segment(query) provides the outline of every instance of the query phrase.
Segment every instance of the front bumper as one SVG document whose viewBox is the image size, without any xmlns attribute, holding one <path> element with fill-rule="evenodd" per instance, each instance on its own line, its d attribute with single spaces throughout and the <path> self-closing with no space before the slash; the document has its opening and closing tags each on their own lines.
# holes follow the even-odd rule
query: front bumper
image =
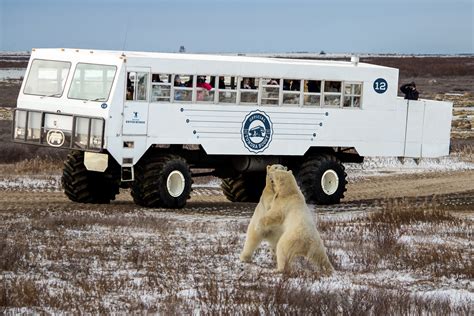
<svg viewBox="0 0 474 316">
<path fill-rule="evenodd" d="M 92 117 L 79 115 L 58 113 L 25 109 L 15 109 L 12 131 L 12 138 L 13 142 L 40 145 L 58 148 L 66 148 L 101 152 L 104 148 L 104 142 L 105 120 L 100 117 Z"/>
</svg>

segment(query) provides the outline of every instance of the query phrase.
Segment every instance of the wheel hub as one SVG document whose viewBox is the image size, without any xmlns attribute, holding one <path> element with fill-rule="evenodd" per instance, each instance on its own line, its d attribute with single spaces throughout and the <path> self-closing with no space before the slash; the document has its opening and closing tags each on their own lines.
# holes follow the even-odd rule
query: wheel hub
<svg viewBox="0 0 474 316">
<path fill-rule="evenodd" d="M 330 169 L 326 170 L 322 176 L 321 181 L 321 186 L 323 190 L 327 195 L 331 195 L 335 193 L 336 192 L 339 185 L 339 178 L 337 174 L 334 170 Z"/>
<path fill-rule="evenodd" d="M 169 193 L 172 197 L 178 197 L 184 192 L 185 186 L 185 180 L 184 176 L 180 171 L 176 170 L 173 170 L 168 176 L 166 184 L 167 185 L 167 189 Z"/>
</svg>

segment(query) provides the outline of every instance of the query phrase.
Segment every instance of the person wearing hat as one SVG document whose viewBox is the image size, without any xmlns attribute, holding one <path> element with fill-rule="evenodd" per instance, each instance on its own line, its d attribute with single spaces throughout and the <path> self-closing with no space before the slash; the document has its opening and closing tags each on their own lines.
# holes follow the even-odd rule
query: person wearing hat
<svg viewBox="0 0 474 316">
<path fill-rule="evenodd" d="M 400 88 L 401 92 L 405 94 L 405 99 L 410 100 L 418 100 L 419 94 L 419 92 L 417 91 L 415 82 L 411 82 L 403 85 Z"/>
</svg>

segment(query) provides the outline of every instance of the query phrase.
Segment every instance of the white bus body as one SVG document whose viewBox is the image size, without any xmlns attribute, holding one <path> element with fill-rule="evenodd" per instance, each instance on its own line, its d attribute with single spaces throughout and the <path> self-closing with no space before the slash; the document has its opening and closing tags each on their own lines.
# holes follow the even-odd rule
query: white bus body
<svg viewBox="0 0 474 316">
<path fill-rule="evenodd" d="M 239 157 L 245 157 L 244 161 L 266 157 L 262 162 L 273 162 L 280 157 L 303 157 L 313 150 L 351 148 L 361 157 L 374 156 L 388 156 L 420 158 L 445 156 L 449 154 L 452 103 L 427 100 L 406 100 L 397 96 L 398 84 L 398 69 L 357 62 L 292 60 L 230 56 L 101 51 L 66 49 L 35 49 L 32 53 L 25 78 L 18 99 L 13 140 L 92 152 L 105 152 L 110 154 L 121 167 L 132 171 L 127 180 L 134 180 L 135 166 L 151 147 L 168 148 L 196 145 L 205 157 L 226 157 L 239 169 Z M 219 89 L 216 83 L 204 102 L 198 99 L 201 88 L 196 87 L 197 76 L 232 77 L 234 87 Z M 173 79 L 180 73 L 194 78 L 193 85 L 185 91 L 189 97 L 189 102 L 174 100 L 181 89 L 173 86 Z M 255 102 L 245 103 L 244 96 L 248 91 L 241 88 L 242 78 L 256 78 Z M 102 98 L 85 99 L 82 93 L 95 79 L 100 83 L 102 91 L 94 92 Z M 48 77 L 54 87 L 42 88 L 28 76 L 36 76 L 38 82 Z M 46 61 L 62 61 L 56 73 L 49 71 Z M 161 74 L 169 77 L 169 83 L 154 83 L 151 79 Z M 127 90 L 132 80 L 134 85 L 134 100 L 126 100 Z M 284 84 L 291 81 L 299 84 L 299 90 L 285 90 Z M 308 92 L 308 86 L 313 83 L 319 84 L 319 92 Z M 277 85 L 271 87 L 265 83 L 270 78 L 275 78 Z M 220 102 L 227 97 L 232 99 L 232 103 Z M 59 93 L 44 96 L 50 90 Z M 291 104 L 285 104 L 291 98 Z"/>
</svg>

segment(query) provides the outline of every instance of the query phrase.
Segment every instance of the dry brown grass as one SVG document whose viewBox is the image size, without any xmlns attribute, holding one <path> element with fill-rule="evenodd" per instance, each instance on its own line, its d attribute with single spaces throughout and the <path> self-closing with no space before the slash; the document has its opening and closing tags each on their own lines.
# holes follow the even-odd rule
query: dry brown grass
<svg viewBox="0 0 474 316">
<path fill-rule="evenodd" d="M 167 314 L 188 314 L 198 311 L 203 314 L 349 314 L 353 315 L 410 314 L 459 314 L 472 312 L 469 304 L 459 303 L 453 304 L 448 298 L 427 296 L 416 286 L 418 278 L 431 290 L 436 290 L 445 279 L 468 280 L 473 278 L 469 253 L 461 246 L 415 239 L 430 234 L 434 237 L 467 241 L 471 239 L 472 221 L 455 218 L 439 206 L 441 199 L 428 199 L 413 208 L 408 200 L 396 199 L 378 203 L 370 215 L 344 219 L 327 219 L 325 214 L 320 215 L 319 228 L 328 248 L 330 258 L 338 271 L 333 278 L 324 277 L 304 260 L 297 260 L 291 272 L 284 274 L 273 273 L 274 263 L 268 248 L 264 247 L 256 251 L 254 264 L 242 264 L 238 259 L 248 218 L 240 216 L 219 216 L 167 213 L 138 209 L 123 211 L 117 207 L 96 208 L 90 211 L 86 205 L 71 204 L 69 211 L 46 207 L 24 210 L 0 211 L 0 279 L 0 307 L 9 312 L 20 311 L 14 308 L 26 307 L 29 312 L 113 313 L 152 312 Z M 396 273 L 410 273 L 414 279 L 413 288 L 383 275 L 388 270 Z M 413 238 L 412 242 L 403 241 L 408 238 Z"/>
</svg>

